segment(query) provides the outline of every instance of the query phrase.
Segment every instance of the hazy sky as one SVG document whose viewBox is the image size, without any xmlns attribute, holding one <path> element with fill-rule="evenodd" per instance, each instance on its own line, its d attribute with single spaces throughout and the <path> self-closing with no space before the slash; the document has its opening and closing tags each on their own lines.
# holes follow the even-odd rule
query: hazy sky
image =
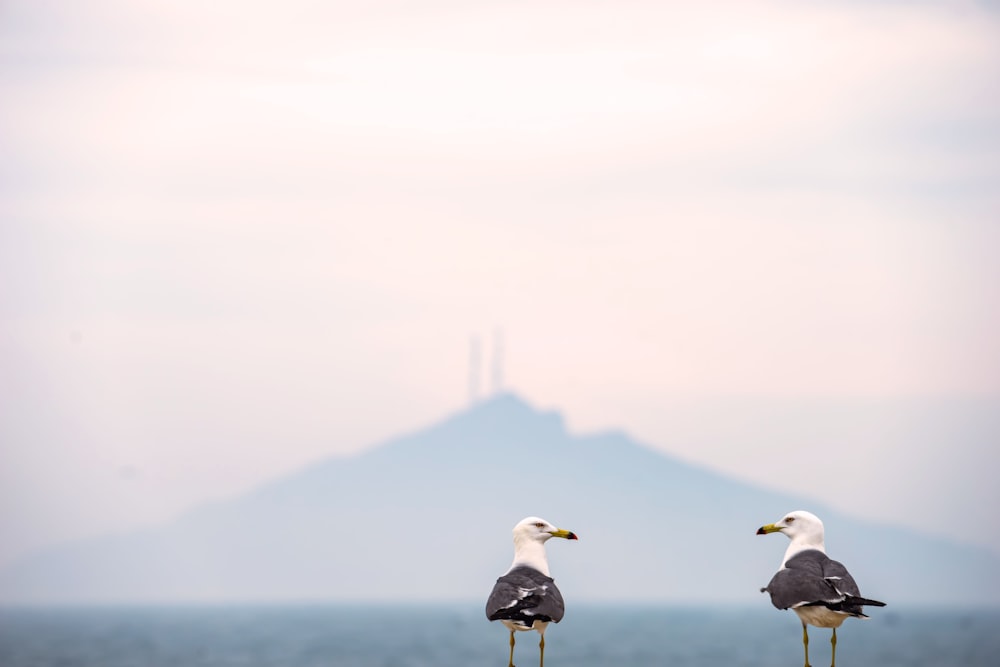
<svg viewBox="0 0 1000 667">
<path fill-rule="evenodd" d="M 222 498 L 331 454 L 354 452 L 457 411 L 465 402 L 470 335 L 505 332 L 507 385 L 539 405 L 564 409 L 573 430 L 620 427 L 665 450 L 751 481 L 814 496 L 836 508 L 1000 548 L 996 471 L 1000 460 L 1000 15 L 985 2 L 422 2 L 4 0 L 0 16 L 0 564 L 41 545 L 160 520 L 207 498 Z"/>
</svg>

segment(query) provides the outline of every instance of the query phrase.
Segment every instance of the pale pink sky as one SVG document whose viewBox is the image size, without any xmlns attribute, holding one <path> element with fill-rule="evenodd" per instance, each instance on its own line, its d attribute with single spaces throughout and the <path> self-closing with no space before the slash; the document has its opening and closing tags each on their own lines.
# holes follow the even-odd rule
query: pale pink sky
<svg viewBox="0 0 1000 667">
<path fill-rule="evenodd" d="M 464 404 L 469 335 L 506 331 L 508 386 L 541 405 L 562 408 L 576 431 L 621 426 L 654 446 L 748 480 L 808 495 L 845 510 L 1000 548 L 1000 536 L 976 534 L 968 507 L 996 509 L 997 419 L 978 420 L 1000 404 L 1000 182 L 1000 20 L 987 3 L 731 2 L 698 4 L 654 2 L 411 3 L 214 2 L 94 0 L 82 6 L 10 0 L 0 10 L 0 353 L 4 369 L 0 382 L 0 564 L 39 545 L 166 518 L 203 499 L 224 497 L 328 455 L 352 452 L 441 417 Z M 806 425 L 813 408 L 918 400 L 948 425 L 916 453 L 904 410 L 866 422 L 823 421 L 819 435 Z M 745 433 L 758 417 L 712 419 L 698 411 L 721 400 L 754 405 L 765 399 L 788 405 L 789 423 L 765 443 Z M 793 454 L 804 439 L 836 450 L 817 479 L 801 479 Z M 867 492 L 844 498 L 845 476 Z M 927 494 L 929 474 L 947 493 Z"/>
</svg>

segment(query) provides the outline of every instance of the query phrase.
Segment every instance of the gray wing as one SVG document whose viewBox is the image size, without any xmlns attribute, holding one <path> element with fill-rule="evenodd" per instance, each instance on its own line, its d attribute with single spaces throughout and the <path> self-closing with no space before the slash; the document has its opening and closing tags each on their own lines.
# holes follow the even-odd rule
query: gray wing
<svg viewBox="0 0 1000 667">
<path fill-rule="evenodd" d="M 785 562 L 785 568 L 776 573 L 764 591 L 769 592 L 774 606 L 780 609 L 820 605 L 856 616 L 863 616 L 862 605 L 885 606 L 880 602 L 862 598 L 855 580 L 841 563 L 828 558 L 824 553 L 816 550 L 805 550 Z"/>
<path fill-rule="evenodd" d="M 854 579 L 843 565 L 836 561 L 827 558 L 822 563 L 822 577 L 831 584 L 838 593 L 844 596 L 860 597 L 860 591 Z"/>
<path fill-rule="evenodd" d="M 534 621 L 559 622 L 564 616 L 564 601 L 553 579 L 532 568 L 526 567 L 517 567 L 498 579 L 486 603 L 486 614 L 489 620 L 508 620 L 527 628 L 531 628 Z"/>
</svg>

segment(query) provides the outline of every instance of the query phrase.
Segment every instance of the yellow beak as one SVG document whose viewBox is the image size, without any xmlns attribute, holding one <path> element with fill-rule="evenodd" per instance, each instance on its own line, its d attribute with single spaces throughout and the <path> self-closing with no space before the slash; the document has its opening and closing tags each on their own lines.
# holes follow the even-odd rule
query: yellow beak
<svg viewBox="0 0 1000 667">
<path fill-rule="evenodd" d="M 763 526 L 758 529 L 756 533 L 758 535 L 762 535 L 780 531 L 782 528 L 772 523 Z"/>
<path fill-rule="evenodd" d="M 578 540 L 577 536 L 573 532 L 561 529 L 559 529 L 552 532 L 552 536 L 557 537 L 563 538 L 571 540 Z"/>
</svg>

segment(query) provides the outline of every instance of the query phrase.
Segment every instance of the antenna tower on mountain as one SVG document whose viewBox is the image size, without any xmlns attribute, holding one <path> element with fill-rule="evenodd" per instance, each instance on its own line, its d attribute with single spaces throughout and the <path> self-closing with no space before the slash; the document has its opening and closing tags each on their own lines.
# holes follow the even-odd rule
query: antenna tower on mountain
<svg viewBox="0 0 1000 667">
<path fill-rule="evenodd" d="M 481 343 L 478 335 L 474 334 L 470 336 L 469 358 L 468 381 L 468 400 L 470 405 L 475 404 L 479 399 L 480 386 L 481 350 Z"/>
<path fill-rule="evenodd" d="M 504 376 L 503 378 L 504 366 L 504 340 L 502 328 L 496 327 L 493 332 L 493 346 L 491 382 L 491 394 L 498 394 L 503 390 Z"/>
</svg>

